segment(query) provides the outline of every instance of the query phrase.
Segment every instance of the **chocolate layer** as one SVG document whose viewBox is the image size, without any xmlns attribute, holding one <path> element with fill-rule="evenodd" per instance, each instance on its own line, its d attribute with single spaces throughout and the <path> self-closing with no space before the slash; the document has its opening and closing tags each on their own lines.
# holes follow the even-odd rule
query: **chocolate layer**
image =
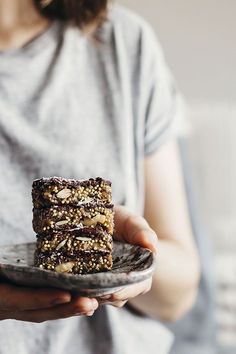
<svg viewBox="0 0 236 354">
<path fill-rule="evenodd" d="M 33 182 L 32 189 L 32 194 L 33 204 L 35 208 L 39 208 L 48 207 L 52 205 L 65 205 L 63 204 L 77 205 L 82 203 L 95 202 L 99 201 L 106 203 L 110 203 L 112 199 L 111 182 L 103 179 L 99 177 L 86 180 L 65 179 L 60 177 L 54 177 L 50 178 L 44 178 L 38 179 Z"/>
<path fill-rule="evenodd" d="M 101 226 L 111 234 L 113 233 L 113 204 L 108 204 L 105 206 L 101 205 L 87 204 L 82 206 L 54 206 L 50 208 L 40 209 L 33 209 L 33 228 L 35 232 L 39 234 L 44 233 L 51 233 L 52 230 L 56 230 L 63 231 L 79 227 L 86 226 L 96 227 L 97 226 Z"/>
<path fill-rule="evenodd" d="M 40 253 L 39 254 L 36 250 L 35 255 L 35 265 L 43 269 L 52 270 L 61 273 L 65 273 L 80 274 L 87 273 L 104 271 L 112 269 L 112 254 L 94 253 L 87 253 L 79 254 L 75 257 L 71 257 L 58 253 L 54 253 L 47 255 Z"/>
<path fill-rule="evenodd" d="M 37 235 L 37 242 L 36 247 L 38 251 L 42 253 L 59 252 L 68 255 L 75 255 L 82 251 L 99 252 L 106 252 L 110 253 L 112 250 L 112 236 L 105 231 L 101 228 L 84 227 L 84 228 L 66 231 L 62 232 L 60 231 L 52 233 L 48 235 Z"/>
</svg>

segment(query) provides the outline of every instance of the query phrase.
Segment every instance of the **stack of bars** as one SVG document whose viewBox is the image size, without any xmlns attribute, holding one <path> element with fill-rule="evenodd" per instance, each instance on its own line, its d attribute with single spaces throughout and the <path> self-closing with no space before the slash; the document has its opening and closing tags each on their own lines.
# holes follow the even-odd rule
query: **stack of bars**
<svg viewBox="0 0 236 354">
<path fill-rule="evenodd" d="M 36 249 L 35 254 L 35 266 L 45 269 L 55 271 L 61 273 L 71 273 L 76 274 L 89 273 L 110 270 L 112 267 L 112 244 L 113 224 L 114 214 L 112 200 L 111 182 L 99 178 L 86 180 L 65 179 L 60 177 L 54 177 L 52 178 L 42 178 L 34 181 L 32 187 L 33 213 L 33 228 L 37 235 Z"/>
</svg>

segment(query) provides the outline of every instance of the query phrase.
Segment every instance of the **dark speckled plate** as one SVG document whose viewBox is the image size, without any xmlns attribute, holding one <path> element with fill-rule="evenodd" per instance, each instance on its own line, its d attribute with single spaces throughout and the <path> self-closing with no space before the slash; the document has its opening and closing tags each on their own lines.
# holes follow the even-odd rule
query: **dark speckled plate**
<svg viewBox="0 0 236 354">
<path fill-rule="evenodd" d="M 53 287 L 70 290 L 72 293 L 98 297 L 113 293 L 126 286 L 143 281 L 151 276 L 155 267 L 155 256 L 148 250 L 140 247 L 122 243 L 114 242 L 113 259 L 114 262 L 112 271 L 83 275 L 61 274 L 54 272 L 37 268 L 33 266 L 33 256 L 35 248 L 35 243 L 30 243 L 7 246 L 0 247 L 0 276 L 12 282 L 20 285 L 38 287 Z"/>
</svg>

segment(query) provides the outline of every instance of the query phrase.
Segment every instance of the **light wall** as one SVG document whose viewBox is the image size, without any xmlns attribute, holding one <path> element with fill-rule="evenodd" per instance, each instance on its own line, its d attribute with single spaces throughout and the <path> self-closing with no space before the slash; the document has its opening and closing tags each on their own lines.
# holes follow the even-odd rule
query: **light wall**
<svg viewBox="0 0 236 354">
<path fill-rule="evenodd" d="M 153 25 L 164 48 L 168 62 L 181 88 L 186 96 L 190 100 L 224 101 L 226 100 L 230 103 L 236 100 L 236 15 L 236 0 L 120 0 L 119 2 L 124 4 L 143 15 Z"/>
</svg>

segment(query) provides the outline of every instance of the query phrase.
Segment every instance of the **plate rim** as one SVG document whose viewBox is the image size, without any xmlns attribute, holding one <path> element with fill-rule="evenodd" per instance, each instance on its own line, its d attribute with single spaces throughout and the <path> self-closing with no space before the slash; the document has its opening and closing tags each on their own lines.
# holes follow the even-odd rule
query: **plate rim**
<svg viewBox="0 0 236 354">
<path fill-rule="evenodd" d="M 130 244 L 114 240 L 114 243 L 125 244 L 139 248 L 148 252 L 148 260 L 151 256 L 150 266 L 145 269 L 141 270 L 132 270 L 129 272 L 124 272 L 112 273 L 111 271 L 101 272 L 86 274 L 75 274 L 57 273 L 50 270 L 42 269 L 35 266 L 17 264 L 3 263 L 0 262 L 0 276 L 4 275 L 1 270 L 8 272 L 17 272 L 21 273 L 23 269 L 25 274 L 35 275 L 35 270 L 40 275 L 39 279 L 43 279 L 43 274 L 48 274 L 48 280 L 52 279 L 60 281 L 73 281 L 82 286 L 84 285 L 86 289 L 92 289 L 96 288 L 93 286 L 87 287 L 88 283 L 93 284 L 100 282 L 99 287 L 100 289 L 117 286 L 118 281 L 121 286 L 129 285 L 141 282 L 151 277 L 155 270 L 157 265 L 157 255 L 147 248 L 137 245 Z M 16 246 L 31 245 L 36 243 L 34 242 L 23 242 L 25 243 L 10 244 L 1 246 L 0 249 L 2 249 Z M 116 279 L 116 284 L 112 283 L 108 287 L 109 278 L 111 278 L 111 274 L 114 274 Z M 98 280 L 95 283 L 94 278 Z M 12 280 L 8 278 L 9 281 L 13 281 Z"/>
</svg>

